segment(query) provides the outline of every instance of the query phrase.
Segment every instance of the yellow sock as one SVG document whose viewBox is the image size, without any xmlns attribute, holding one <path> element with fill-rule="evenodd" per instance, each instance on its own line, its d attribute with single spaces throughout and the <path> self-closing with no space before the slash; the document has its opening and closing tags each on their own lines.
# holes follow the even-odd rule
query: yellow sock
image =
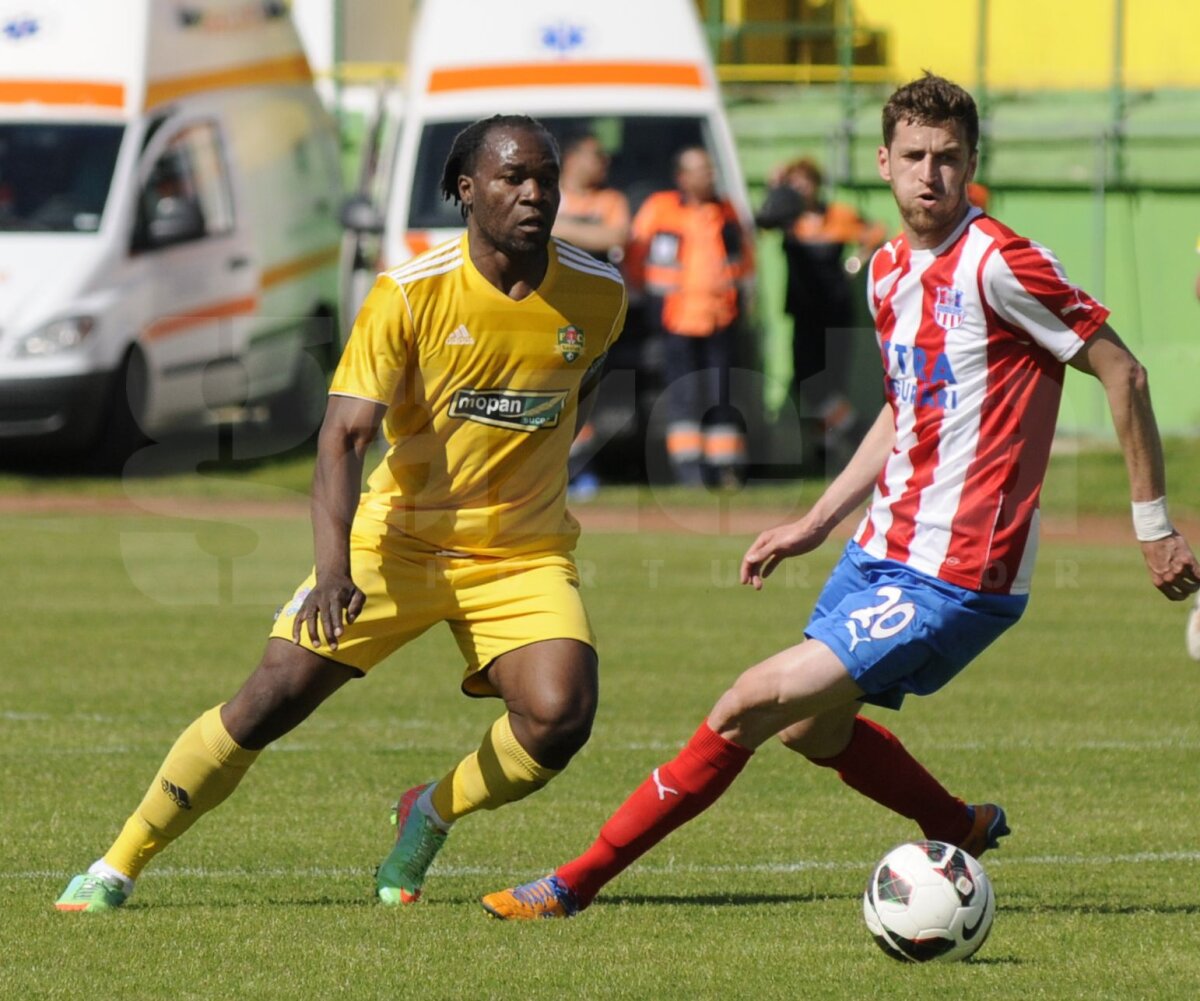
<svg viewBox="0 0 1200 1001">
<path fill-rule="evenodd" d="M 478 809 L 496 809 L 505 804 L 519 800 L 541 788 L 561 771 L 540 766 L 515 738 L 507 713 L 496 721 L 485 735 L 479 749 L 465 758 L 437 784 L 431 795 L 431 802 L 438 815 L 448 824 Z"/>
<path fill-rule="evenodd" d="M 184 731 L 168 753 L 139 807 L 127 820 L 120 834 L 103 858 L 106 864 L 134 880 L 154 856 L 185 831 L 203 814 L 219 805 L 235 788 L 260 752 L 244 749 L 235 742 L 221 722 L 219 706 L 207 711 Z"/>
</svg>

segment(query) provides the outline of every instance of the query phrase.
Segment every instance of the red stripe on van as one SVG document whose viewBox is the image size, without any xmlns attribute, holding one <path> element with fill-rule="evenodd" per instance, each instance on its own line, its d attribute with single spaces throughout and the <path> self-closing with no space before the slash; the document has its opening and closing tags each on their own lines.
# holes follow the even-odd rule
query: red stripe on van
<svg viewBox="0 0 1200 1001">
<path fill-rule="evenodd" d="M 580 85 L 672 86 L 698 88 L 704 87 L 704 77 L 700 66 L 689 63 L 593 62 L 562 62 L 564 63 L 506 64 L 474 67 L 436 69 L 430 74 L 429 92 L 442 92 L 483 88 Z"/>
<path fill-rule="evenodd" d="M 148 340 L 153 340 L 179 333 L 191 328 L 217 319 L 248 314 L 254 312 L 258 304 L 257 296 L 246 296 L 240 298 L 217 303 L 192 310 L 185 314 L 164 316 L 149 324 L 143 332 L 143 337 Z"/>
<path fill-rule="evenodd" d="M 9 80 L 0 80 L 0 103 L 19 103 L 32 102 L 57 105 L 97 105 L 106 107 L 123 108 L 125 99 L 124 85 L 89 81 Z"/>
</svg>

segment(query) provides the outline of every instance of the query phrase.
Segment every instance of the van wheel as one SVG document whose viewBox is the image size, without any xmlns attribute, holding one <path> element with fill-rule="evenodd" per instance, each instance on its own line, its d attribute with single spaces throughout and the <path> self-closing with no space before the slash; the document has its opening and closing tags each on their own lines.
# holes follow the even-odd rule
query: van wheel
<svg viewBox="0 0 1200 1001">
<path fill-rule="evenodd" d="M 120 471 L 128 459 L 149 440 L 142 427 L 148 395 L 148 373 L 145 359 L 139 349 L 135 348 L 130 350 L 114 378 L 105 420 L 101 424 L 98 439 L 90 451 L 91 464 L 100 472 Z"/>
<path fill-rule="evenodd" d="M 329 315 L 315 314 L 306 321 L 306 328 L 302 341 L 304 348 L 298 353 L 292 378 L 287 388 L 268 401 L 271 432 L 284 440 L 280 443 L 285 449 L 300 445 L 314 438 L 323 421 L 328 395 L 328 372 L 331 367 L 332 346 L 328 339 L 333 326 Z"/>
</svg>

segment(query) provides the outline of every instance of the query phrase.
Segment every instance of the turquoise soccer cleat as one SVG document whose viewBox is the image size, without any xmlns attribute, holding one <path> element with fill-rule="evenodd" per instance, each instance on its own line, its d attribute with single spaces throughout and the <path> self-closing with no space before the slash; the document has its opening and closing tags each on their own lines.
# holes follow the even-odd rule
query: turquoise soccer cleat
<svg viewBox="0 0 1200 1001">
<path fill-rule="evenodd" d="M 55 904 L 57 910 L 67 912 L 71 911 L 96 913 L 114 910 L 124 904 L 129 895 L 118 880 L 98 874 L 85 873 L 73 877 L 65 890 Z"/>
<path fill-rule="evenodd" d="M 376 895 L 383 904 L 393 906 L 415 903 L 420 897 L 425 876 L 432 862 L 448 836 L 448 832 L 441 830 L 417 807 L 417 800 L 428 787 L 428 783 L 408 790 L 394 807 L 391 820 L 397 829 L 396 844 L 376 872 Z"/>
</svg>

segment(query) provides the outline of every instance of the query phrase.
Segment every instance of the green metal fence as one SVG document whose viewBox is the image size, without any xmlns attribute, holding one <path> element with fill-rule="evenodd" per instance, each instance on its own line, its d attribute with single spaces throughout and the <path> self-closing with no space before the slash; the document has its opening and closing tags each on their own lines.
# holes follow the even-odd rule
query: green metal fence
<svg viewBox="0 0 1200 1001">
<path fill-rule="evenodd" d="M 977 0 L 976 79 L 971 86 L 981 110 L 981 152 L 979 178 L 991 191 L 990 211 L 1007 224 L 1056 250 L 1071 276 L 1113 309 L 1113 323 L 1150 369 L 1160 423 L 1168 433 L 1200 434 L 1200 407 L 1191 380 L 1200 373 L 1200 307 L 1194 295 L 1200 227 L 1200 91 L 1131 91 L 1124 85 L 1125 0 L 1113 0 L 1107 10 L 1112 19 L 1111 81 L 1107 91 L 1014 93 L 987 88 L 989 0 Z M 825 24 L 729 20 L 723 0 L 706 0 L 705 21 L 723 82 L 744 169 L 756 196 L 771 166 L 799 155 L 811 155 L 824 166 L 835 196 L 856 204 L 863 213 L 899 227 L 891 197 L 875 171 L 875 151 L 880 141 L 879 109 L 894 85 L 885 67 L 861 64 L 863 45 L 855 43 L 854 0 L 832 3 Z M 781 312 L 783 268 L 777 236 L 761 238 L 762 311 L 767 331 L 766 353 L 777 403 L 787 382 L 789 322 Z M 825 52 L 837 54 L 834 65 L 783 68 L 737 62 L 748 40 L 775 32 L 790 38 L 826 38 Z M 1069 378 L 1061 427 L 1081 435 L 1110 435 L 1103 395 L 1088 379 Z M 878 393 L 870 338 L 860 338 L 855 391 L 865 406 Z"/>
</svg>

